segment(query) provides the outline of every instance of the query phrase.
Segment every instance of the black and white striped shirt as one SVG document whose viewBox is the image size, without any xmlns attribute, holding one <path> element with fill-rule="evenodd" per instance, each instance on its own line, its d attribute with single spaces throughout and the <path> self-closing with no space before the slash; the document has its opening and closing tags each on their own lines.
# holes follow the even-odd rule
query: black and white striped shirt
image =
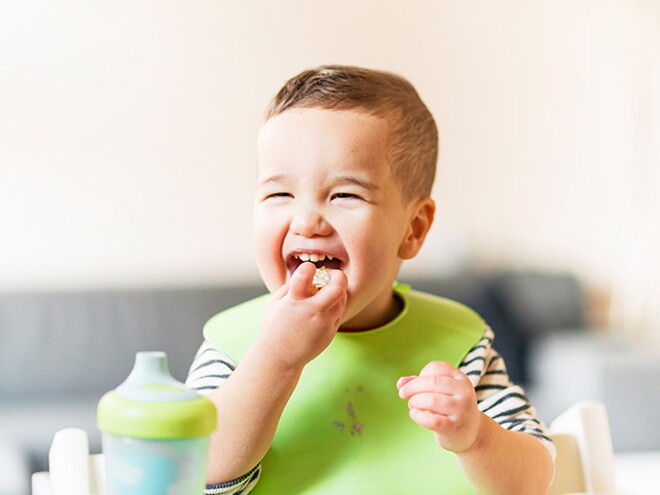
<svg viewBox="0 0 660 495">
<path fill-rule="evenodd" d="M 470 351 L 459 366 L 460 370 L 468 376 L 475 388 L 479 410 L 493 419 L 505 429 L 527 433 L 539 439 L 549 451 L 554 460 L 556 454 L 554 446 L 548 435 L 546 427 L 537 417 L 535 410 L 527 398 L 522 388 L 512 383 L 508 375 L 504 361 L 492 346 L 494 334 L 490 328 L 486 327 L 483 337 Z M 197 353 L 190 368 L 186 385 L 202 394 L 207 394 L 219 386 L 231 375 L 237 365 L 227 355 L 205 340 Z M 206 495 L 245 495 L 251 491 L 258 481 L 261 471 L 260 464 L 239 479 L 216 485 L 209 485 L 205 491 Z"/>
</svg>

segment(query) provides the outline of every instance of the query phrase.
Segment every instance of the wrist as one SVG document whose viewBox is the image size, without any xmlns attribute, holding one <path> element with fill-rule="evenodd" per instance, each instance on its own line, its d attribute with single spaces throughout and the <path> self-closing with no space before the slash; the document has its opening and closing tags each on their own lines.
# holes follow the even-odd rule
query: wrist
<svg viewBox="0 0 660 495">
<path fill-rule="evenodd" d="M 276 345 L 267 339 L 259 338 L 251 345 L 246 354 L 252 356 L 279 376 L 299 376 L 306 363 L 296 360 L 294 356 L 290 353 Z"/>
<path fill-rule="evenodd" d="M 476 434 L 471 444 L 464 449 L 458 452 L 455 452 L 456 455 L 463 456 L 468 456 L 477 453 L 485 448 L 490 440 L 491 434 L 492 433 L 491 428 L 493 424 L 499 427 L 490 417 L 479 410 L 479 423 Z"/>
</svg>

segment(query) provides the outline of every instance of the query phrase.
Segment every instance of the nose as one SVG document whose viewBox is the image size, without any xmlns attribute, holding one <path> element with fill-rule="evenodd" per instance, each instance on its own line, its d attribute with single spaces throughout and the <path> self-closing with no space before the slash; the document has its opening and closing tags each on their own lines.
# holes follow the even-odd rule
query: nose
<svg viewBox="0 0 660 495">
<path fill-rule="evenodd" d="M 290 224 L 290 228 L 293 234 L 305 237 L 326 236 L 332 231 L 332 227 L 323 214 L 320 208 L 310 205 L 300 205 L 296 210 Z"/>
</svg>

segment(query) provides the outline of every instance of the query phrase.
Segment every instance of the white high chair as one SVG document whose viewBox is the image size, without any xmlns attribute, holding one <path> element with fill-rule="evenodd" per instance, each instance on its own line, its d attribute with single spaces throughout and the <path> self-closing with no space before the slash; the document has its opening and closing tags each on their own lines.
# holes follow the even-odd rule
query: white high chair
<svg viewBox="0 0 660 495">
<path fill-rule="evenodd" d="M 558 451 L 555 466 L 555 476 L 548 495 L 588 495 L 633 495 L 616 486 L 614 475 L 614 458 L 610 430 L 605 405 L 596 401 L 584 401 L 572 406 L 553 421 L 550 426 L 551 437 Z"/>
<path fill-rule="evenodd" d="M 85 431 L 77 428 L 65 428 L 55 434 L 49 453 L 49 472 L 37 472 L 32 475 L 32 495 L 105 495 L 105 468 L 103 454 L 90 455 L 88 435 Z"/>
<path fill-rule="evenodd" d="M 555 476 L 548 495 L 634 495 L 616 487 L 614 476 L 614 462 L 612 444 L 606 409 L 602 403 L 594 401 L 585 401 L 572 406 L 553 421 L 550 426 L 551 437 L 557 449 L 557 457 L 555 465 Z M 104 482 L 103 454 L 89 456 L 86 433 L 80 430 L 68 429 L 57 433 L 51 451 L 51 473 L 35 473 L 32 478 L 33 495 L 58 495 L 62 493 L 69 495 L 102 495 Z M 65 451 L 58 456 L 58 451 Z"/>
</svg>

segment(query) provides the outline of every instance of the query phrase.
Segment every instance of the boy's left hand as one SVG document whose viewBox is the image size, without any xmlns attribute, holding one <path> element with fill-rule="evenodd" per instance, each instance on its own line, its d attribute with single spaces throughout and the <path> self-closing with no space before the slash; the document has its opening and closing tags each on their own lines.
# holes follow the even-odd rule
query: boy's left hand
<svg viewBox="0 0 660 495">
<path fill-rule="evenodd" d="M 446 362 L 434 361 L 425 366 L 418 376 L 403 377 L 398 380 L 397 385 L 400 397 L 408 401 L 409 413 L 412 419 L 421 426 L 434 431 L 437 443 L 446 450 L 456 453 L 461 453 L 473 446 L 479 435 L 483 422 L 483 414 L 478 410 L 476 393 L 472 384 L 466 375 Z"/>
</svg>

